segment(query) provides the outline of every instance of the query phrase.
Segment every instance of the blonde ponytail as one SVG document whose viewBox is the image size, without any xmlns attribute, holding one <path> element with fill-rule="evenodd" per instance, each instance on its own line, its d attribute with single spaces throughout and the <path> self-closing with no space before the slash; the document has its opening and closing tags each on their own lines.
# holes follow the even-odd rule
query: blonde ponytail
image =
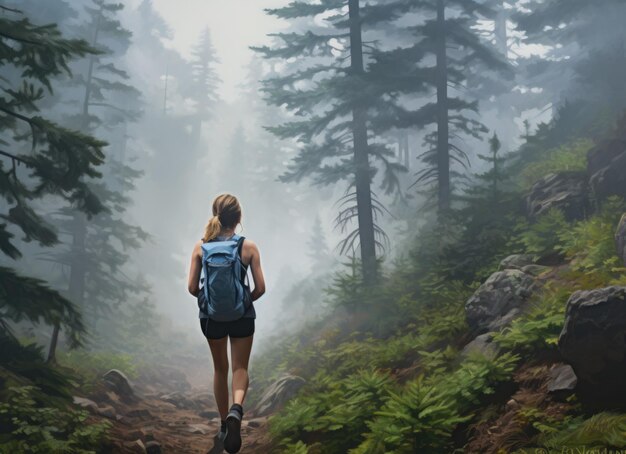
<svg viewBox="0 0 626 454">
<path fill-rule="evenodd" d="M 210 241 L 218 236 L 221 230 L 222 226 L 218 216 L 214 215 L 209 221 L 205 228 L 205 232 L 203 238 L 203 242 L 207 242 Z"/>
<path fill-rule="evenodd" d="M 222 194 L 215 198 L 212 208 L 213 216 L 209 221 L 205 228 L 205 232 L 203 238 L 203 242 L 207 242 L 212 240 L 217 237 L 223 228 L 229 228 L 234 227 L 241 221 L 241 207 L 236 197 L 229 194 Z"/>
</svg>

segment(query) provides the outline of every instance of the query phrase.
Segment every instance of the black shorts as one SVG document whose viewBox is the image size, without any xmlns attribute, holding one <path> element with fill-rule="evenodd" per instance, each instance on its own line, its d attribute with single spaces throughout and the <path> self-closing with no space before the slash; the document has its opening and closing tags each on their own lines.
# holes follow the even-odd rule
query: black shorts
<svg viewBox="0 0 626 454">
<path fill-rule="evenodd" d="M 220 339 L 228 335 L 232 338 L 248 337 L 254 333 L 255 329 L 255 318 L 241 318 L 238 320 L 226 322 L 220 322 L 206 318 L 200 318 L 200 322 L 202 331 L 205 336 L 210 339 Z"/>
</svg>

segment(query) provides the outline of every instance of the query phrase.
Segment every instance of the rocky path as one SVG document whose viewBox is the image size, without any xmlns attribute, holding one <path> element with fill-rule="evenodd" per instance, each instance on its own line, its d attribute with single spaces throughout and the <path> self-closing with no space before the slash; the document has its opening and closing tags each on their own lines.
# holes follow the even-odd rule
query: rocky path
<svg viewBox="0 0 626 454">
<path fill-rule="evenodd" d="M 106 420 L 111 422 L 110 443 L 103 451 L 113 453 L 135 453 L 216 454 L 224 452 L 221 446 L 216 444 L 214 437 L 219 430 L 220 420 L 213 398 L 208 392 L 195 389 L 163 393 L 154 390 L 150 392 L 140 393 L 131 388 L 123 375 L 111 370 L 100 385 L 86 397 L 75 397 L 76 404 L 89 410 L 91 414 L 90 422 Z M 242 427 L 243 444 L 240 453 L 271 453 L 272 449 L 267 434 L 267 417 L 254 417 L 254 415 L 244 415 Z"/>
</svg>

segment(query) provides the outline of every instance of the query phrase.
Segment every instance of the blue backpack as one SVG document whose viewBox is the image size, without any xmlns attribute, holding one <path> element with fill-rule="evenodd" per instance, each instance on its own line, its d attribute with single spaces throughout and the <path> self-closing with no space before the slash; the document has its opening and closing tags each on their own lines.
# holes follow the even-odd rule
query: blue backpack
<svg viewBox="0 0 626 454">
<path fill-rule="evenodd" d="M 247 270 L 241 261 L 241 252 L 244 236 L 234 235 L 226 240 L 219 241 L 215 239 L 202 244 L 202 269 L 204 276 L 204 289 L 204 301 L 199 300 L 200 310 L 209 316 L 209 318 L 218 321 L 233 321 L 241 318 L 251 306 L 251 302 L 249 286 L 245 284 L 244 280 L 247 276 Z"/>
</svg>

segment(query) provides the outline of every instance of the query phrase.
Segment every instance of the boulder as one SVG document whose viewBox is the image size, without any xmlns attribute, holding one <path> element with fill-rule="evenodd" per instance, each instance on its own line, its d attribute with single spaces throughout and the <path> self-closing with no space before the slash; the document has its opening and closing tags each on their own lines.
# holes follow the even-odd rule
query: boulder
<svg viewBox="0 0 626 454">
<path fill-rule="evenodd" d="M 134 392 L 130 382 L 124 373 L 116 369 L 111 369 L 103 375 L 103 380 L 105 385 L 114 392 L 124 401 L 128 403 L 134 402 L 138 400 Z"/>
<path fill-rule="evenodd" d="M 465 357 L 469 356 L 475 353 L 478 353 L 492 359 L 496 357 L 499 351 L 497 345 L 492 342 L 493 333 L 486 333 L 478 336 L 467 344 L 463 349 L 461 353 L 462 356 Z"/>
<path fill-rule="evenodd" d="M 210 426 L 209 426 L 205 424 L 191 424 L 187 426 L 186 427 L 186 431 L 193 434 L 199 434 L 204 435 L 210 432 L 211 430 Z"/>
<path fill-rule="evenodd" d="M 619 223 L 615 234 L 615 238 L 618 256 L 619 256 L 623 264 L 626 266 L 626 213 L 621 218 Z"/>
<path fill-rule="evenodd" d="M 301 377 L 289 374 L 284 374 L 268 387 L 261 398 L 259 403 L 252 412 L 256 417 L 267 415 L 276 411 L 282 407 L 288 400 L 292 398 L 305 383 L 305 380 Z"/>
<path fill-rule="evenodd" d="M 496 331 L 509 324 L 520 312 L 522 307 L 536 289 L 536 284 L 533 277 L 519 270 L 513 268 L 493 273 L 476 291 L 468 300 L 465 305 L 466 318 L 469 326 L 476 331 L 481 332 Z"/>
<path fill-rule="evenodd" d="M 145 454 L 146 452 L 146 448 L 144 444 L 141 440 L 142 439 L 138 439 L 137 440 L 130 442 L 123 443 L 126 450 L 125 452 L 128 452 L 140 454 Z"/>
<path fill-rule="evenodd" d="M 112 419 L 116 419 L 117 414 L 115 410 L 112 406 L 108 405 L 104 405 L 106 406 L 100 407 L 97 410 L 97 414 L 98 414 L 107 418 Z"/>
<path fill-rule="evenodd" d="M 556 174 L 549 174 L 537 181 L 532 187 L 527 199 L 527 211 L 530 218 L 535 219 L 553 208 L 561 209 L 568 220 L 574 220 L 583 219 L 589 211 L 587 184 L 587 178 L 585 172 L 564 172 Z"/>
<path fill-rule="evenodd" d="M 77 405 L 88 410 L 91 414 L 96 414 L 98 410 L 98 405 L 93 401 L 89 399 L 77 396 L 73 396 L 73 402 Z"/>
<path fill-rule="evenodd" d="M 602 200 L 612 195 L 617 195 L 622 197 L 626 197 L 626 141 L 622 138 L 614 138 L 616 139 L 607 140 L 593 148 L 588 154 L 587 159 L 587 168 L 589 179 L 589 184 L 597 201 Z"/>
<path fill-rule="evenodd" d="M 498 268 L 500 271 L 510 269 L 514 269 L 521 270 L 526 266 L 535 264 L 537 260 L 536 256 L 529 254 L 513 254 L 503 259 L 500 263 Z"/>
<path fill-rule="evenodd" d="M 626 394 L 624 390 L 626 371 L 626 286 L 613 286 L 589 291 L 578 291 L 572 294 L 568 301 L 564 326 L 559 338 L 559 348 L 563 357 L 572 367 L 578 379 L 577 393 L 587 405 L 600 408 L 617 407 L 622 408 L 626 407 Z"/>
<path fill-rule="evenodd" d="M 575 390 L 578 380 L 572 366 L 565 364 L 557 364 L 552 367 L 549 372 L 550 380 L 547 385 L 548 392 L 554 394 L 570 394 Z"/>
<path fill-rule="evenodd" d="M 165 394 L 160 397 L 160 399 L 170 403 L 174 405 L 180 409 L 195 409 L 198 404 L 180 392 L 176 391 L 171 393 Z"/>
</svg>

